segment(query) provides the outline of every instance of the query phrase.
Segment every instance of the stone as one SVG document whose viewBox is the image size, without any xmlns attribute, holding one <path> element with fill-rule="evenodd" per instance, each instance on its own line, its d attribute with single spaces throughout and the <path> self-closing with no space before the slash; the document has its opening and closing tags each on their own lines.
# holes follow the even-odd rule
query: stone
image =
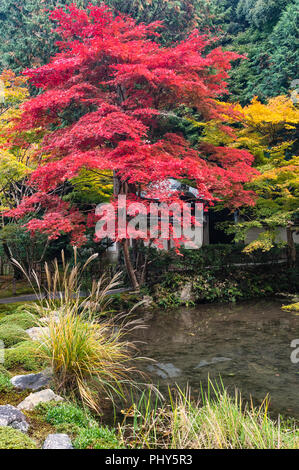
<svg viewBox="0 0 299 470">
<path fill-rule="evenodd" d="M 55 315 L 50 316 L 50 315 L 47 317 L 43 317 L 39 319 L 39 324 L 44 325 L 46 325 L 50 323 L 50 321 L 54 320 L 55 323 L 58 323 L 60 320 L 59 316 L 55 314 Z"/>
<path fill-rule="evenodd" d="M 146 308 L 151 308 L 153 304 L 154 300 L 152 299 L 154 298 L 148 295 L 145 295 L 142 300 L 142 306 Z"/>
<path fill-rule="evenodd" d="M 153 372 L 158 376 L 164 379 L 177 377 L 181 374 L 181 370 L 176 367 L 171 363 L 156 363 L 156 364 L 148 366 L 147 369 L 151 372 Z"/>
<path fill-rule="evenodd" d="M 187 282 L 182 288 L 179 295 L 182 302 L 186 302 L 186 303 L 190 302 L 194 302 L 195 298 L 195 296 L 193 292 L 193 289 L 192 282 Z"/>
<path fill-rule="evenodd" d="M 232 359 L 224 357 L 215 357 L 210 360 L 204 360 L 200 361 L 200 363 L 194 368 L 197 369 L 198 369 L 206 366 L 215 364 L 224 362 L 231 361 Z"/>
<path fill-rule="evenodd" d="M 46 370 L 36 374 L 17 375 L 10 380 L 12 384 L 16 389 L 23 390 L 30 390 L 37 391 L 41 389 L 46 387 L 50 382 L 52 378 L 52 370 Z"/>
<path fill-rule="evenodd" d="M 26 433 L 27 432 L 29 428 L 29 424 L 27 423 L 25 415 L 18 409 L 13 406 L 8 404 L 9 405 L 1 405 L 0 408 L 0 426 L 9 426 L 24 433 Z"/>
<path fill-rule="evenodd" d="M 19 404 L 17 408 L 20 410 L 27 410 L 29 411 L 34 409 L 38 404 L 42 403 L 46 403 L 52 401 L 61 402 L 65 400 L 61 397 L 57 395 L 50 389 L 46 389 L 38 392 L 32 393 L 27 397 Z"/>
<path fill-rule="evenodd" d="M 73 449 L 73 447 L 70 439 L 68 435 L 66 434 L 50 434 L 46 439 L 43 445 L 42 449 Z"/>
<path fill-rule="evenodd" d="M 49 327 L 32 327 L 34 328 L 27 329 L 26 332 L 33 341 L 37 341 L 41 342 L 45 336 L 49 336 L 50 332 Z"/>
</svg>

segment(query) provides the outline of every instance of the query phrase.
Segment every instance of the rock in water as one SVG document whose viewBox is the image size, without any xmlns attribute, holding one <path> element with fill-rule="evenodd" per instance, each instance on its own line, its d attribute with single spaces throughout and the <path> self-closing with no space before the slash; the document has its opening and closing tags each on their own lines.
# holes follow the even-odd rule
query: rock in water
<svg viewBox="0 0 299 470">
<path fill-rule="evenodd" d="M 45 370 L 45 371 L 35 374 L 19 375 L 12 378 L 11 381 L 12 385 L 17 389 L 22 390 L 32 390 L 36 391 L 41 389 L 48 385 L 51 381 L 52 375 L 51 371 Z"/>
<path fill-rule="evenodd" d="M 45 449 L 73 449 L 73 447 L 70 438 L 65 434 L 49 434 L 44 443 L 42 448 Z"/>
<path fill-rule="evenodd" d="M 3 405 L 1 406 L 0 407 L 0 426 L 9 426 L 24 433 L 26 433 L 27 432 L 29 428 L 29 424 L 27 423 L 25 415 L 18 409 L 11 405 Z"/>
<path fill-rule="evenodd" d="M 225 362 L 233 360 L 231 358 L 221 357 L 215 357 L 210 360 L 204 360 L 200 361 L 200 363 L 194 368 L 197 369 L 198 369 L 206 366 L 215 364 Z"/>
<path fill-rule="evenodd" d="M 151 372 L 153 372 L 160 377 L 164 379 L 177 377 L 181 374 L 181 370 L 176 367 L 171 363 L 156 363 L 156 364 L 148 366 L 147 369 Z"/>
<path fill-rule="evenodd" d="M 46 403 L 52 401 L 60 402 L 65 400 L 63 398 L 55 394 L 51 389 L 46 389 L 48 390 L 44 390 L 34 393 L 32 393 L 27 397 L 19 404 L 17 408 L 20 410 L 32 410 L 40 403 Z"/>
</svg>

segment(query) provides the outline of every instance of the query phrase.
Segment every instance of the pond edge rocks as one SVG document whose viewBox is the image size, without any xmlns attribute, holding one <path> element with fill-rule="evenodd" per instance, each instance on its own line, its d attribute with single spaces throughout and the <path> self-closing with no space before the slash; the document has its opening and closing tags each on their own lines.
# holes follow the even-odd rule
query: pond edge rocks
<svg viewBox="0 0 299 470">
<path fill-rule="evenodd" d="M 35 374 L 19 375 L 15 376 L 11 379 L 11 383 L 16 389 L 21 390 L 30 390 L 37 391 L 47 386 L 51 382 L 53 373 L 51 369 L 47 369 L 43 371 Z"/>
<path fill-rule="evenodd" d="M 29 428 L 29 425 L 26 420 L 25 416 L 20 410 L 13 406 L 8 404 L 9 405 L 0 405 L 0 426 L 5 426 L 3 427 L 9 426 L 26 434 Z"/>
<path fill-rule="evenodd" d="M 34 409 L 38 404 L 42 403 L 46 403 L 52 401 L 61 402 L 65 400 L 61 396 L 57 395 L 50 389 L 46 389 L 38 392 L 32 393 L 21 402 L 18 406 L 18 410 L 25 410 L 30 411 Z"/>
<path fill-rule="evenodd" d="M 48 435 L 42 447 L 42 449 L 50 450 L 51 449 L 57 449 L 55 450 L 62 449 L 73 449 L 73 447 L 70 439 L 68 435 L 66 434 L 52 434 Z"/>
</svg>

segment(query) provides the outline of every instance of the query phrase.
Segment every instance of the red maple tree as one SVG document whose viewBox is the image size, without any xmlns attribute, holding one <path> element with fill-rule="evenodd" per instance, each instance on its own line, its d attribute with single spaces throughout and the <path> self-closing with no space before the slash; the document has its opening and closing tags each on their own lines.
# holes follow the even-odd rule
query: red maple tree
<svg viewBox="0 0 299 470">
<path fill-rule="evenodd" d="M 84 168 L 96 171 L 112 170 L 118 193 L 138 198 L 140 187 L 147 187 L 147 197 L 150 197 L 151 188 L 161 186 L 159 196 L 161 202 L 180 202 L 180 194 L 163 190 L 163 183 L 170 178 L 191 180 L 202 198 L 208 201 L 222 200 L 231 207 L 254 203 L 254 194 L 244 189 L 244 183 L 248 182 L 255 171 L 252 167 L 253 157 L 246 151 L 232 148 L 205 146 L 192 147 L 182 135 L 162 131 L 166 126 L 161 125 L 179 105 L 197 110 L 203 120 L 217 119 L 221 114 L 221 107 L 214 100 L 227 92 L 227 80 L 232 61 L 241 56 L 213 47 L 209 39 L 195 31 L 184 41 L 169 47 L 162 47 L 153 40 L 160 23 L 138 24 L 131 18 L 122 15 L 114 17 L 108 7 L 90 5 L 84 11 L 72 4 L 65 9 L 56 9 L 50 17 L 58 23 L 57 29 L 61 36 L 60 51 L 47 65 L 25 71 L 32 84 L 41 89 L 41 93 L 24 104 L 22 116 L 15 126 L 20 132 L 41 127 L 45 133 L 39 165 L 29 181 L 36 189 L 34 196 L 27 198 L 9 215 L 19 217 L 34 210 L 37 204 L 44 209 L 43 218 L 30 220 L 28 230 L 45 232 L 52 238 L 56 238 L 62 233 L 69 233 L 75 245 L 84 244 L 85 219 L 78 208 L 60 200 L 55 193 L 55 188 L 74 177 Z M 129 273 L 134 287 L 138 287 L 138 281 L 128 258 L 128 244 L 126 239 L 121 239 Z"/>
</svg>

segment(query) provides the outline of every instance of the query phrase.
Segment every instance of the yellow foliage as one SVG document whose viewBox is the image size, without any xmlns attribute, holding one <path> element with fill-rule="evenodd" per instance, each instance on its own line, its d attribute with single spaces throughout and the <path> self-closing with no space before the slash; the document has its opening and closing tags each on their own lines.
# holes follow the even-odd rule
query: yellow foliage
<svg viewBox="0 0 299 470">
<path fill-rule="evenodd" d="M 243 108 L 239 107 L 240 112 L 243 114 L 247 124 L 258 129 L 261 133 L 264 128 L 268 131 L 270 126 L 273 127 L 277 126 L 292 129 L 296 127 L 295 125 L 299 123 L 299 111 L 295 106 L 292 100 L 288 96 L 282 95 L 270 99 L 266 105 L 258 101 L 257 97 L 253 98 L 251 104 Z"/>
<path fill-rule="evenodd" d="M 10 140 L 15 135 L 10 132 L 14 124 L 14 120 L 20 115 L 20 106 L 29 96 L 29 92 L 26 86 L 26 77 L 17 77 L 11 70 L 5 70 L 0 76 L 1 95 L 0 110 L 0 145 L 3 149 L 0 149 L 0 211 L 6 210 L 14 204 L 14 199 L 13 195 L 14 191 L 13 187 L 17 190 L 15 183 L 23 180 L 32 170 L 32 154 L 36 148 L 36 144 L 29 141 L 22 147 L 10 144 Z"/>
</svg>

